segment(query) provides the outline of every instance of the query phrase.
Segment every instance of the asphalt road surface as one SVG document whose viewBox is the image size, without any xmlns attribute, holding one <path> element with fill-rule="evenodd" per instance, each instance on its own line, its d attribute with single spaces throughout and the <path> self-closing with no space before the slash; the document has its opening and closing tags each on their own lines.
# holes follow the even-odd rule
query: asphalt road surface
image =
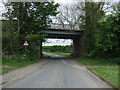
<svg viewBox="0 0 120 90">
<path fill-rule="evenodd" d="M 4 88 L 8 87 L 6 88 L 111 88 L 110 86 L 96 76 L 90 72 L 85 68 L 81 66 L 80 66 L 74 61 L 69 59 L 65 59 L 59 58 L 57 59 L 51 59 L 51 61 L 47 64 L 43 66 L 39 69 L 35 71 L 31 74 L 13 83 L 9 84 L 9 85 L 4 87 Z M 52 57 L 56 57 L 56 55 L 52 54 L 51 53 Z M 57 56 L 58 58 L 58 55 Z"/>
</svg>

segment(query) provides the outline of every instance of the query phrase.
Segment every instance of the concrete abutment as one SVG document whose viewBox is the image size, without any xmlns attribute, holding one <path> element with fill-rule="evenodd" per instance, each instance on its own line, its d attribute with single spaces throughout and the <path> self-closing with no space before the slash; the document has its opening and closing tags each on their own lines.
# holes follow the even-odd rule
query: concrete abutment
<svg viewBox="0 0 120 90">
<path fill-rule="evenodd" d="M 81 57 L 84 53 L 84 34 L 83 32 L 80 36 L 73 39 L 73 57 L 77 58 Z"/>
</svg>

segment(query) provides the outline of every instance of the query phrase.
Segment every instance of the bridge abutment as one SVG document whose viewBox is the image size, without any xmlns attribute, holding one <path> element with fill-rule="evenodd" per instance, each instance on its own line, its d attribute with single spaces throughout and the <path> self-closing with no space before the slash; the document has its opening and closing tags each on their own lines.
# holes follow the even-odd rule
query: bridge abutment
<svg viewBox="0 0 120 90">
<path fill-rule="evenodd" d="M 43 57 L 42 48 L 42 41 L 40 41 L 40 51 L 39 52 L 40 58 Z"/>
<path fill-rule="evenodd" d="M 83 32 L 80 36 L 73 39 L 73 57 L 78 58 L 84 54 L 84 34 Z"/>
<path fill-rule="evenodd" d="M 84 30 L 73 30 L 59 29 L 46 29 L 48 30 L 43 30 L 42 29 L 41 34 L 46 34 L 47 32 L 47 34 L 46 38 L 50 38 L 65 39 L 72 39 L 73 41 L 73 57 L 74 57 L 78 58 L 84 54 Z M 42 56 L 42 52 L 40 52 L 41 57 Z M 42 46 L 41 49 L 40 51 L 42 51 Z"/>
</svg>

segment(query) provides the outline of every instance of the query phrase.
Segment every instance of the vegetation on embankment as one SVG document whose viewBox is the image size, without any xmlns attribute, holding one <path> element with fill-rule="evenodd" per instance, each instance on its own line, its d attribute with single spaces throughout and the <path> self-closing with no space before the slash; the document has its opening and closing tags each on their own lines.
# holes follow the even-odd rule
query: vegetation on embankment
<svg viewBox="0 0 120 90">
<path fill-rule="evenodd" d="M 118 66 L 119 58 L 113 59 L 106 59 L 96 58 L 84 57 L 80 57 L 82 58 L 78 59 L 78 62 L 80 62 L 80 64 L 87 66 Z"/>
<path fill-rule="evenodd" d="M 118 87 L 118 79 L 118 67 L 112 67 L 110 66 L 115 66 L 120 65 L 120 29 L 120 24 L 119 26 L 120 18 L 120 7 L 119 3 L 113 4 L 111 5 L 111 9 L 112 9 L 109 14 L 106 14 L 104 10 L 105 9 L 100 9 L 102 8 L 100 7 L 105 5 L 105 3 L 103 3 L 87 2 L 86 1 L 84 11 L 85 9 L 86 14 L 81 16 L 84 24 L 85 21 L 85 25 L 83 25 L 83 27 L 85 30 L 85 48 L 86 54 L 84 55 L 88 57 L 78 59 L 78 62 L 80 62 L 80 64 L 87 66 L 89 66 L 88 69 L 91 70 L 96 73 L 100 76 L 104 78 L 104 79 L 112 84 L 116 87 Z M 101 58 L 103 59 L 98 59 Z M 95 67 L 96 66 L 98 67 Z"/>
<path fill-rule="evenodd" d="M 118 77 L 119 75 L 119 71 L 120 67 L 118 67 L 119 58 L 113 59 L 98 59 L 86 57 L 82 57 L 82 58 L 76 60 L 80 63 L 80 64 L 85 66 L 90 70 L 96 74 L 101 77 L 106 81 L 110 83 L 112 85 L 117 88 L 119 87 L 119 81 L 120 81 Z"/>
<path fill-rule="evenodd" d="M 59 45 L 56 45 L 52 46 L 43 46 L 43 51 L 46 52 L 59 55 L 66 56 L 70 56 L 72 52 L 72 46 L 68 45 L 64 46 Z"/>
<path fill-rule="evenodd" d="M 71 56 L 71 53 L 59 52 L 45 52 L 48 53 L 59 55 L 66 56 Z"/>
<path fill-rule="evenodd" d="M 2 66 L 0 68 L 0 74 L 5 74 L 12 71 L 22 67 L 28 66 L 28 65 L 36 63 L 40 61 L 41 60 L 37 57 L 33 55 L 34 56 L 30 57 L 28 55 L 22 54 L 24 55 L 11 55 L 7 56 L 9 55 L 4 55 L 2 58 Z"/>
<path fill-rule="evenodd" d="M 26 66 L 33 63 L 37 62 L 37 60 L 39 60 L 41 50 L 40 49 L 40 42 L 43 41 L 41 42 L 45 41 L 45 38 L 46 34 L 44 35 L 39 32 L 42 30 L 46 30 L 50 25 L 52 21 L 50 17 L 51 16 L 56 16 L 58 13 L 57 8 L 59 5 L 58 3 L 50 2 L 29 2 L 23 3 L 25 2 L 5 2 L 4 5 L 6 9 L 6 12 L 2 14 L 2 19 L 3 17 L 2 24 L 2 51 L 3 59 L 2 57 L 3 72 L 4 73 L 0 72 L 1 73 L 3 74 L 15 69 Z M 26 47 L 26 51 L 24 45 L 22 44 L 26 41 L 28 41 L 29 46 Z M 25 57 L 24 53 L 27 52 L 26 56 Z M 0 66 L 1 67 L 1 71 L 2 71 L 2 66 Z M 36 9 L 31 9 L 34 8 Z"/>
<path fill-rule="evenodd" d="M 91 70 L 95 73 L 100 76 L 106 81 L 110 83 L 112 85 L 117 88 L 120 88 L 119 85 L 120 80 L 118 75 L 119 71 L 118 72 L 119 68 L 120 67 L 98 67 L 94 68 L 89 68 L 89 70 Z"/>
</svg>

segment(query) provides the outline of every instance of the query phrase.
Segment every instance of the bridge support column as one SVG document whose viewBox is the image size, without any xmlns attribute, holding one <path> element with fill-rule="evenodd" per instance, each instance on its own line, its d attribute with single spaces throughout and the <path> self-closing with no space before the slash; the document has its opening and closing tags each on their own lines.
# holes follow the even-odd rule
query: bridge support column
<svg viewBox="0 0 120 90">
<path fill-rule="evenodd" d="M 84 54 L 84 33 L 82 33 L 81 36 L 77 37 L 73 39 L 73 57 L 78 58 Z"/>
<path fill-rule="evenodd" d="M 42 48 L 42 41 L 40 41 L 40 51 L 39 52 L 40 58 L 43 57 Z"/>
</svg>

